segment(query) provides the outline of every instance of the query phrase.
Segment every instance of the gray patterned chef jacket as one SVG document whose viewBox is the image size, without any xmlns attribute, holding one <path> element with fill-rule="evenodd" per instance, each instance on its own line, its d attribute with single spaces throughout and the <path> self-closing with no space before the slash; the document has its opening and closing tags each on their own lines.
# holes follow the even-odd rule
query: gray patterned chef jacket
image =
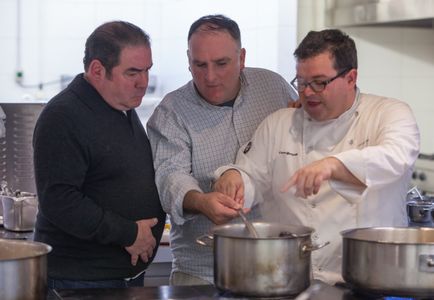
<svg viewBox="0 0 434 300">
<path fill-rule="evenodd" d="M 174 259 L 171 271 L 179 271 L 213 282 L 213 257 L 212 248 L 196 244 L 196 238 L 204 234 L 209 233 L 214 224 L 203 214 L 188 214 L 183 211 L 183 202 L 185 194 L 191 190 L 209 192 L 214 170 L 221 166 L 234 162 L 238 149 L 250 139 L 260 122 L 271 113 L 287 106 L 291 97 L 289 84 L 280 75 L 268 70 L 256 68 L 245 68 L 241 74 L 241 89 L 232 107 L 211 105 L 198 95 L 192 81 L 165 96 L 161 103 L 157 106 L 147 125 L 147 129 L 153 153 L 157 184 L 163 208 L 170 216 L 171 224 L 170 242 Z"/>
</svg>

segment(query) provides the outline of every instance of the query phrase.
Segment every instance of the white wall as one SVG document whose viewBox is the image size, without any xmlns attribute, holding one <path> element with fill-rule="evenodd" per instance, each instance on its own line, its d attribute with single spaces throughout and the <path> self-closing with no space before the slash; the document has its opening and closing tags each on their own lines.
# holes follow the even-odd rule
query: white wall
<svg viewBox="0 0 434 300">
<path fill-rule="evenodd" d="M 434 29 L 396 28 L 349 28 L 345 31 L 355 37 L 359 52 L 359 85 L 362 90 L 393 97 L 406 101 L 413 109 L 421 131 L 421 153 L 434 153 L 434 138 L 433 134 L 434 116 L 434 95 L 431 89 L 434 85 Z"/>
<path fill-rule="evenodd" d="M 2 60 L 0 71 L 0 101 L 28 99 L 48 99 L 61 90 L 60 83 L 44 84 L 42 91 L 37 88 L 22 88 L 14 82 L 16 71 L 24 71 L 23 84 L 30 85 L 58 81 L 62 75 L 74 75 L 83 71 L 82 61 L 85 40 L 95 27 L 106 21 L 120 19 L 132 22 L 141 27 L 151 35 L 152 42 L 154 66 L 150 74 L 157 76 L 157 96 L 161 96 L 187 82 L 191 77 L 188 71 L 186 54 L 188 29 L 193 21 L 205 14 L 223 13 L 237 21 L 241 29 L 243 45 L 247 50 L 247 65 L 269 68 L 282 74 L 289 81 L 294 75 L 294 67 L 292 55 L 296 42 L 296 10 L 297 0 L 199 0 L 8 0 L 0 0 L 0 56 Z M 21 19 L 19 23 L 18 11 Z"/>
<path fill-rule="evenodd" d="M 376 27 L 346 27 L 341 29 L 354 38 L 358 49 L 359 69 L 358 85 L 363 92 L 372 93 L 397 98 L 407 102 L 413 108 L 421 133 L 421 152 L 428 153 L 434 153 L 434 137 L 433 133 L 434 119 L 434 94 L 431 90 L 434 86 L 434 29 L 397 27 Z M 326 6 L 323 0 L 302 0 L 298 9 L 299 19 L 297 27 L 298 34 L 297 41 L 301 40 L 309 30 L 320 30 L 325 28 L 324 19 Z"/>
</svg>

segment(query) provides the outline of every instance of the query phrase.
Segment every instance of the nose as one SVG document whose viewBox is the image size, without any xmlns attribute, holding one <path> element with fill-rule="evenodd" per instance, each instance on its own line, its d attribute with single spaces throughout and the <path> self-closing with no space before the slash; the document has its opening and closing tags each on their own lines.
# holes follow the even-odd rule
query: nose
<svg viewBox="0 0 434 300">
<path fill-rule="evenodd" d="M 149 75 L 147 71 L 145 72 L 140 72 L 138 77 L 137 78 L 136 86 L 140 88 L 147 88 L 149 77 Z"/>
<path fill-rule="evenodd" d="M 308 83 L 305 87 L 304 91 L 302 93 L 306 96 L 310 96 L 316 94 L 315 90 L 314 92 L 313 90 L 309 84 Z"/>
<path fill-rule="evenodd" d="M 205 77 L 208 82 L 212 82 L 214 81 L 216 77 L 216 73 L 213 67 L 211 66 L 207 68 L 206 71 Z"/>
</svg>

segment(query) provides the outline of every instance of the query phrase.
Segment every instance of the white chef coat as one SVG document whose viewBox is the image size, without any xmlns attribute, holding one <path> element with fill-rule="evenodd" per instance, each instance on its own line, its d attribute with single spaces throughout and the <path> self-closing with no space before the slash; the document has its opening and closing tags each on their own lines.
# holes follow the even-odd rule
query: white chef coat
<svg viewBox="0 0 434 300">
<path fill-rule="evenodd" d="M 250 142 L 240 149 L 237 156 L 236 164 L 219 168 L 215 174 L 218 178 L 225 170 L 234 167 L 242 172 L 245 188 L 245 197 L 248 203 L 249 198 L 262 203 L 264 219 L 285 223 L 312 227 L 315 231 L 312 235 L 313 243 L 318 244 L 329 241 L 330 245 L 312 252 L 312 271 L 315 278 L 331 283 L 341 280 L 342 242 L 340 232 L 345 229 L 376 226 L 407 226 L 405 198 L 409 184 L 413 166 L 419 152 L 420 136 L 413 113 L 406 103 L 397 100 L 357 92 L 356 99 L 352 107 L 337 119 L 319 122 L 312 120 L 304 110 L 288 108 L 277 111 L 264 120 L 258 128 Z M 282 194 L 281 189 L 295 171 L 304 166 L 327 156 L 337 157 L 367 188 L 362 188 L 331 180 L 323 183 L 318 194 L 305 199 L 294 196 L 292 190 Z"/>
</svg>

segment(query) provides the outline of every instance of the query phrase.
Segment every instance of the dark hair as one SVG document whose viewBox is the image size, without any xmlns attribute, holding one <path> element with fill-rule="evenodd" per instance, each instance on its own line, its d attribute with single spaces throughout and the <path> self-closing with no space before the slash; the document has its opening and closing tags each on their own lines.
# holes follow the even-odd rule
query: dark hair
<svg viewBox="0 0 434 300">
<path fill-rule="evenodd" d="M 85 46 L 85 54 L 83 60 L 85 72 L 87 71 L 92 60 L 98 59 L 105 68 L 109 77 L 113 68 L 119 64 L 120 54 L 123 49 L 128 46 L 138 46 L 142 45 L 150 47 L 150 39 L 148 34 L 134 24 L 122 21 L 111 21 L 103 24 L 96 28 L 88 38 L 87 38 Z"/>
<path fill-rule="evenodd" d="M 320 31 L 310 31 L 301 42 L 295 51 L 294 54 L 297 60 L 302 60 L 314 57 L 327 51 L 331 54 L 334 59 L 334 66 L 335 70 L 340 71 L 353 68 L 357 69 L 358 65 L 357 60 L 357 52 L 354 40 L 340 30 L 334 29 L 328 29 Z"/>
<path fill-rule="evenodd" d="M 207 15 L 202 17 L 197 20 L 192 24 L 188 33 L 188 41 L 190 41 L 191 36 L 199 30 L 204 31 L 227 31 L 233 38 L 238 44 L 241 48 L 241 35 L 240 30 L 237 23 L 231 19 L 225 16 L 220 14 L 214 15 Z"/>
</svg>

